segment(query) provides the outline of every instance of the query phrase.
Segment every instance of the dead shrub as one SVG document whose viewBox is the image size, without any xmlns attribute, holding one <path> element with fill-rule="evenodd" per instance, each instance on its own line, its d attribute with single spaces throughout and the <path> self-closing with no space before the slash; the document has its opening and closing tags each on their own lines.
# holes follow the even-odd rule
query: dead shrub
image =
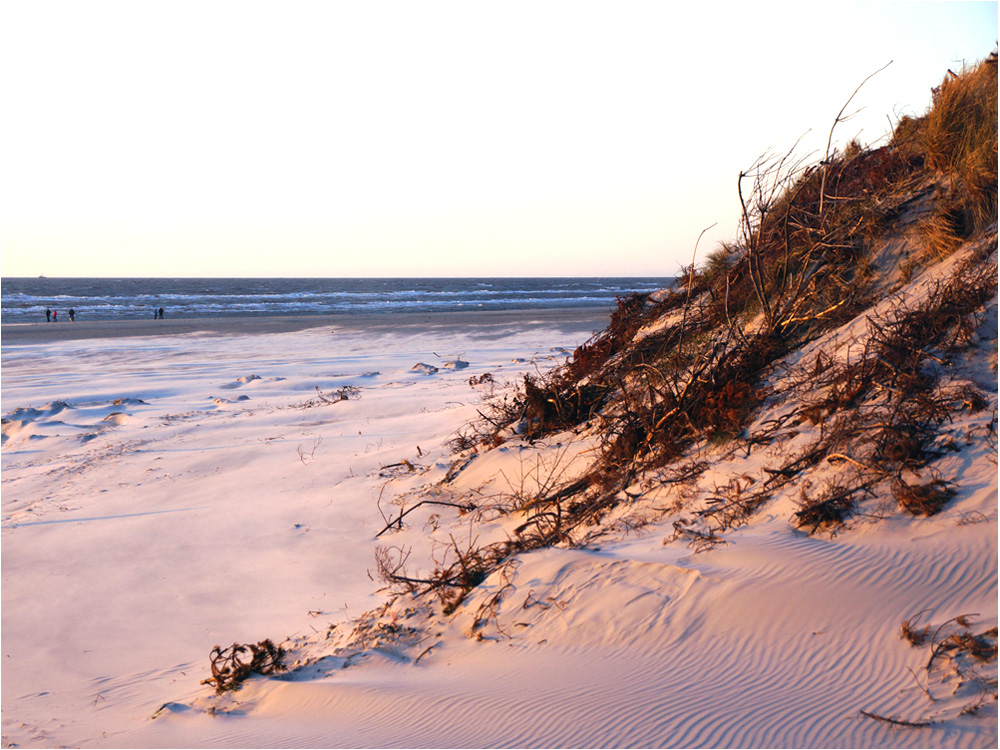
<svg viewBox="0 0 1000 750">
<path fill-rule="evenodd" d="M 285 652 L 282 647 L 274 645 L 269 638 L 255 644 L 234 644 L 230 647 L 224 649 L 217 646 L 210 653 L 212 677 L 203 680 L 201 684 L 208 684 L 214 686 L 218 694 L 239 689 L 244 681 L 253 674 L 268 675 L 285 670 L 284 660 Z"/>
<path fill-rule="evenodd" d="M 439 589 L 439 597 L 443 606 L 443 613 L 447 615 L 452 613 L 465 599 L 472 590 L 487 578 L 497 560 L 492 560 L 488 549 L 482 551 L 478 550 L 471 550 L 459 555 L 457 561 L 448 567 L 435 569 L 434 578 L 445 581 L 445 585 Z"/>
<path fill-rule="evenodd" d="M 938 206 L 934 213 L 919 224 L 917 230 L 922 246 L 918 260 L 926 262 L 934 262 L 947 257 L 959 247 L 970 232 L 969 221 L 961 206 L 953 203 Z"/>
<path fill-rule="evenodd" d="M 859 490 L 855 488 L 832 487 L 820 498 L 816 500 L 811 500 L 804 496 L 804 501 L 799 510 L 794 513 L 795 521 L 797 528 L 804 529 L 808 528 L 808 533 L 813 534 L 820 530 L 834 530 L 844 525 L 847 518 L 851 515 L 856 503 L 856 496 Z"/>
<path fill-rule="evenodd" d="M 985 704 L 996 702 L 996 677 L 982 671 L 982 666 L 997 661 L 997 628 L 993 627 L 978 634 L 970 630 L 973 615 L 961 615 L 945 621 L 932 630 L 930 626 L 916 627 L 915 623 L 928 609 L 902 622 L 900 637 L 916 647 L 927 645 L 930 651 L 929 658 L 924 666 L 925 684 L 921 683 L 913 669 L 909 670 L 918 686 L 932 703 L 960 697 L 962 704 L 955 716 L 977 714 Z M 897 726 L 914 727 L 928 726 L 941 720 L 941 708 L 936 711 L 937 719 L 916 721 L 894 718 L 862 710 L 860 715 Z"/>
<path fill-rule="evenodd" d="M 558 380 L 538 378 L 525 374 L 523 387 L 515 401 L 519 416 L 523 421 L 524 433 L 530 440 L 570 428 L 590 419 L 603 403 L 610 390 L 605 386 L 589 383 L 561 388 Z"/>
<path fill-rule="evenodd" d="M 927 168 L 928 118 L 902 118 L 890 146 L 869 150 L 856 143 L 806 169 L 790 154 L 776 157 L 766 154 L 740 176 L 741 219 L 737 240 L 712 253 L 701 270 L 686 266 L 677 283 L 654 303 L 645 295 L 620 296 L 607 329 L 578 347 L 566 365 L 541 376 L 526 375 L 517 391 L 489 404 L 475 435 L 457 441 L 462 448 L 494 444 L 510 431 L 534 441 L 559 432 L 587 430 L 599 439 L 599 458 L 583 483 L 548 493 L 517 509 L 528 514 L 514 541 L 501 548 L 464 553 L 418 585 L 445 591 L 446 607 L 458 606 L 471 586 L 510 553 L 539 546 L 576 543 L 575 529 L 599 522 L 616 504 L 631 502 L 626 489 L 644 472 L 661 470 L 700 441 L 739 438 L 767 396 L 767 375 L 790 353 L 862 314 L 883 291 L 870 252 L 873 239 L 903 216 L 916 196 L 937 199 L 942 207 L 924 229 L 937 257 L 951 251 L 979 225 L 968 201 L 956 198 L 965 188 L 957 183 L 932 195 L 942 184 Z M 818 441 L 767 471 L 771 477 L 759 483 L 736 480 L 717 491 L 697 515 L 709 524 L 704 534 L 715 534 L 747 522 L 775 493 L 802 472 L 824 461 L 843 463 L 845 474 L 818 499 L 804 498 L 792 522 L 811 533 L 840 528 L 859 504 L 905 470 L 923 467 L 937 454 L 931 449 L 943 423 L 954 410 L 956 395 L 941 387 L 939 373 L 959 342 L 968 341 L 996 290 L 995 244 L 963 263 L 949 281 L 936 285 L 918 308 L 908 308 L 903 298 L 886 310 L 871 313 L 861 356 L 854 349 L 848 363 L 817 355 L 812 373 L 803 372 L 799 394 L 804 405 L 790 417 L 820 425 Z M 948 486 L 933 483 L 896 486 L 902 507 L 925 516 L 948 494 Z M 766 431 L 747 436 L 748 447 L 774 440 Z M 935 106 L 951 106 L 951 91 L 936 96 Z M 653 320 L 661 324 L 637 339 L 635 335 Z M 981 406 L 982 399 L 968 398 L 970 408 Z"/>
<path fill-rule="evenodd" d="M 469 385 L 473 387 L 477 385 L 492 384 L 495 382 L 494 376 L 490 372 L 486 372 L 478 376 L 473 376 L 468 379 Z"/>
<path fill-rule="evenodd" d="M 770 497 L 770 489 L 766 484 L 750 489 L 756 483 L 753 478 L 744 475 L 732 478 L 725 486 L 716 486 L 704 509 L 695 512 L 695 516 L 714 524 L 714 531 L 721 532 L 741 526 L 749 521 L 753 515 Z"/>
<path fill-rule="evenodd" d="M 674 521 L 672 525 L 674 529 L 673 534 L 662 541 L 664 545 L 680 539 L 688 541 L 690 547 L 696 554 L 712 550 L 718 545 L 730 543 L 728 541 L 717 535 L 717 529 L 713 528 L 704 529 L 696 527 L 693 521 L 685 518 L 681 518 Z"/>
<path fill-rule="evenodd" d="M 873 456 L 883 467 L 890 468 L 901 467 L 918 468 L 925 465 L 928 457 L 926 447 L 933 433 L 922 424 L 896 424 L 877 430 L 872 439 L 874 450 Z"/>
<path fill-rule="evenodd" d="M 480 444 L 481 437 L 474 433 L 462 430 L 455 434 L 447 443 L 450 450 L 454 453 L 460 453 L 473 449 Z"/>
<path fill-rule="evenodd" d="M 959 407 L 972 413 L 980 413 L 989 407 L 989 402 L 983 391 L 976 385 L 969 383 L 961 386 L 955 392 L 955 399 Z"/>
<path fill-rule="evenodd" d="M 652 435 L 650 431 L 650 425 L 640 419 L 638 415 L 632 412 L 626 412 L 606 427 L 602 435 L 602 458 L 607 466 L 626 467 L 633 463 L 641 454 L 643 447 L 647 445 Z"/>
<path fill-rule="evenodd" d="M 610 339 L 616 350 L 630 342 L 646 318 L 646 306 L 649 296 L 648 294 L 633 294 L 616 297 L 616 308 L 612 312 L 605 335 Z"/>
<path fill-rule="evenodd" d="M 937 479 L 921 484 L 908 484 L 899 477 L 892 482 L 891 489 L 893 496 L 902 508 L 914 516 L 930 516 L 938 514 L 950 500 L 955 496 L 956 492 L 948 482 Z"/>
<path fill-rule="evenodd" d="M 969 657 L 976 663 L 983 664 L 995 661 L 998 655 L 998 629 L 994 627 L 976 635 L 968 629 L 971 624 L 970 615 L 962 615 L 946 621 L 937 627 L 931 638 L 931 654 L 925 668 L 929 674 L 936 660 L 943 656 L 954 661 Z M 960 674 L 964 670 L 960 663 L 957 668 Z M 952 623 L 963 629 L 956 632 Z"/>
<path fill-rule="evenodd" d="M 564 378 L 567 382 L 578 382 L 596 373 L 607 361 L 613 350 L 613 343 L 609 337 L 599 337 L 581 345 L 575 350 L 573 355 L 566 367 Z"/>
<path fill-rule="evenodd" d="M 996 660 L 998 655 L 997 629 L 993 628 L 980 634 L 974 634 L 968 631 L 949 636 L 950 645 L 957 651 L 968 655 L 976 662 L 983 664 Z"/>
<path fill-rule="evenodd" d="M 512 540 L 476 547 L 476 539 L 470 539 L 466 547 L 462 548 L 452 536 L 449 543 L 445 548 L 442 558 L 427 577 L 416 577 L 409 574 L 405 567 L 411 550 L 395 546 L 377 546 L 375 550 L 377 578 L 396 593 L 426 594 L 432 592 L 436 594 L 443 607 L 444 614 L 451 614 L 463 603 L 468 594 L 515 553 L 530 550 L 542 545 L 535 540 Z"/>
<path fill-rule="evenodd" d="M 720 388 L 706 393 L 701 411 L 710 430 L 717 435 L 733 436 L 742 428 L 748 417 L 762 400 L 759 391 L 746 382 L 731 381 L 726 383 Z"/>
</svg>

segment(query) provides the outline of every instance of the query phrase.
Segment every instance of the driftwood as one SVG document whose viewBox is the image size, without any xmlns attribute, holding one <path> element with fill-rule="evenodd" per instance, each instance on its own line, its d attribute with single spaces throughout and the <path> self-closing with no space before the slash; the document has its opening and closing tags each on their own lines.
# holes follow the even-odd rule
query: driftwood
<svg viewBox="0 0 1000 750">
<path fill-rule="evenodd" d="M 896 726 L 918 728 L 930 726 L 937 722 L 931 721 L 911 721 L 884 716 L 863 710 L 858 711 L 861 715 L 871 719 Z"/>
</svg>

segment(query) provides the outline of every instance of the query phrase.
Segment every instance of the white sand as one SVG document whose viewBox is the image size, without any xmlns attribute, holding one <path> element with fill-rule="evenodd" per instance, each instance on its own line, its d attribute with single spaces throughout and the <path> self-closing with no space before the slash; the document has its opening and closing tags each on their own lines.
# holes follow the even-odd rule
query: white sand
<svg viewBox="0 0 1000 750">
<path fill-rule="evenodd" d="M 79 315 L 76 321 L 16 323 L 4 323 L 1 328 L 4 345 L 64 341 L 95 338 L 144 337 L 193 333 L 235 334 L 286 333 L 333 326 L 339 331 L 353 331 L 364 330 L 370 333 L 429 332 L 460 328 L 476 330 L 478 336 L 541 327 L 588 335 L 596 329 L 603 329 L 607 323 L 609 311 L 599 306 L 583 308 L 558 308 L 539 310 L 465 311 L 457 312 L 344 313 L 320 315 L 223 317 L 209 318 L 166 318 L 158 321 L 150 318 L 122 320 L 95 320 Z"/>
<path fill-rule="evenodd" d="M 983 629 L 997 623 L 997 454 L 978 439 L 946 459 L 962 480 L 959 494 L 945 512 L 931 519 L 888 518 L 836 536 L 807 536 L 789 526 L 792 498 L 781 498 L 724 545 L 698 555 L 684 542 L 664 543 L 674 529 L 621 514 L 617 534 L 584 549 L 551 549 L 523 555 L 515 566 L 492 576 L 452 618 L 436 620 L 410 643 L 371 635 L 363 647 L 344 651 L 353 618 L 384 602 L 370 578 L 376 543 L 411 549 L 410 573 L 426 573 L 445 554 L 440 544 L 504 538 L 516 520 L 483 518 L 475 527 L 453 509 L 425 507 L 407 517 L 406 529 L 375 538 L 398 501 L 412 506 L 453 464 L 447 441 L 471 418 L 488 386 L 469 386 L 469 379 L 491 371 L 500 381 L 555 363 L 586 337 L 545 326 L 480 333 L 445 326 L 430 332 L 322 328 L 271 335 L 199 334 L 4 345 L 3 376 L 3 720 L 4 746 L 167 747 L 748 746 L 996 746 L 996 703 L 974 716 L 954 718 L 974 689 L 936 671 L 933 686 L 919 675 L 928 653 L 899 640 L 900 622 L 919 613 L 931 624 L 968 612 Z M 504 499 L 582 472 L 593 443 L 566 434 L 532 448 L 515 441 L 474 459 L 448 486 L 446 496 Z M 216 698 L 204 680 L 212 646 L 285 638 L 302 668 L 281 679 L 254 678 L 237 692 Z M 704 483 L 760 471 L 767 455 L 719 457 Z M 899 717 L 941 720 L 928 728 L 899 728 L 858 716 L 861 709 Z M 499 591 L 498 609 L 478 638 L 467 637 L 477 606 Z M 388 630 L 427 625 L 402 602 L 381 620 Z M 669 498 L 652 493 L 628 513 L 655 516 Z M 334 404 L 317 399 L 347 385 L 359 395 Z M 419 361 L 440 368 L 434 374 L 410 369 Z M 967 416 L 972 430 L 987 418 Z M 466 369 L 442 367 L 461 359 Z"/>
<path fill-rule="evenodd" d="M 575 346 L 590 333 L 570 339 L 557 326 L 499 330 L 451 323 L 432 330 L 408 328 L 395 335 L 384 330 L 319 328 L 288 334 L 248 335 L 196 334 L 4 346 L 3 358 L 3 708 L 5 744 L 35 745 L 154 745 L 161 725 L 146 721 L 161 704 L 202 692 L 212 646 L 310 632 L 359 614 L 379 602 L 365 570 L 373 566 L 372 541 L 381 519 L 375 503 L 384 484 L 379 467 L 406 459 L 425 467 L 448 458 L 445 442 L 473 416 L 483 389 L 469 386 L 468 378 L 489 371 L 509 380 L 535 363 L 511 364 L 513 357 L 531 358 L 544 368 L 566 358 L 548 351 L 553 344 Z M 418 360 L 442 364 L 460 355 L 471 367 L 426 375 L 409 371 Z M 317 398 L 349 384 L 359 389 L 359 397 L 329 405 Z M 207 724 L 204 731 L 165 744 L 202 745 L 218 725 Z"/>
</svg>

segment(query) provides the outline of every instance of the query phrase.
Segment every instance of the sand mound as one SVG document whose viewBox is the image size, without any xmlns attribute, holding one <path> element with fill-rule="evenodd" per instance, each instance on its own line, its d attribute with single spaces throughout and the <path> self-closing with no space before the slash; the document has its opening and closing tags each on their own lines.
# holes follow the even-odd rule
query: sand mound
<svg viewBox="0 0 1000 750">
<path fill-rule="evenodd" d="M 46 419 L 74 407 L 64 401 L 53 401 L 39 408 L 25 407 L 19 407 L 11 411 L 6 417 L 16 420 L 29 421 Z"/>
<path fill-rule="evenodd" d="M 228 399 L 219 397 L 215 397 L 211 399 L 214 404 L 219 405 L 225 405 L 237 403 L 241 403 L 249 401 L 250 397 L 244 394 L 234 399 Z"/>
<path fill-rule="evenodd" d="M 111 426 L 120 426 L 128 423 L 134 421 L 134 417 L 126 413 L 118 412 L 114 412 L 103 418 L 102 422 L 103 422 Z"/>
<path fill-rule="evenodd" d="M 4 418 L 0 427 L 0 435 L 3 442 L 14 441 L 28 436 L 32 434 L 29 427 L 34 420 L 28 419 L 12 419 Z"/>
</svg>

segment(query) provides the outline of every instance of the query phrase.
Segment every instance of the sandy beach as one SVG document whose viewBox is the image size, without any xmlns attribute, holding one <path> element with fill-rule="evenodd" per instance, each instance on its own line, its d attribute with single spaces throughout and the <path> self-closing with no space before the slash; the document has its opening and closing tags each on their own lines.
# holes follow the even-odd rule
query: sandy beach
<svg viewBox="0 0 1000 750">
<path fill-rule="evenodd" d="M 329 327 L 354 331 L 365 330 L 377 333 L 399 330 L 433 330 L 471 328 L 494 333 L 512 329 L 549 328 L 563 331 L 569 334 L 592 333 L 603 328 L 607 323 L 610 311 L 599 308 L 575 308 L 569 309 L 407 313 L 382 313 L 287 316 L 258 316 L 202 318 L 175 318 L 110 321 L 95 321 L 80 317 L 74 322 L 1 324 L 0 339 L 7 344 L 53 342 L 97 338 L 142 337 L 196 333 L 220 335 L 271 333 L 289 333 L 316 328 Z"/>
<path fill-rule="evenodd" d="M 3 326 L 3 672 L 4 746 L 197 746 L 272 743 L 272 738 L 241 738 L 213 723 L 192 732 L 186 721 L 151 721 L 161 707 L 212 693 L 202 685 L 213 645 L 322 632 L 345 623 L 382 601 L 370 576 L 376 532 L 397 493 L 451 466 L 449 440 L 469 420 L 492 385 L 471 386 L 469 380 L 490 373 L 497 386 L 565 361 L 569 351 L 607 323 L 600 311 L 348 317 L 211 319 Z M 400 461 L 419 469 L 388 489 Z M 322 741 L 353 744 L 356 736 Z"/>
</svg>

